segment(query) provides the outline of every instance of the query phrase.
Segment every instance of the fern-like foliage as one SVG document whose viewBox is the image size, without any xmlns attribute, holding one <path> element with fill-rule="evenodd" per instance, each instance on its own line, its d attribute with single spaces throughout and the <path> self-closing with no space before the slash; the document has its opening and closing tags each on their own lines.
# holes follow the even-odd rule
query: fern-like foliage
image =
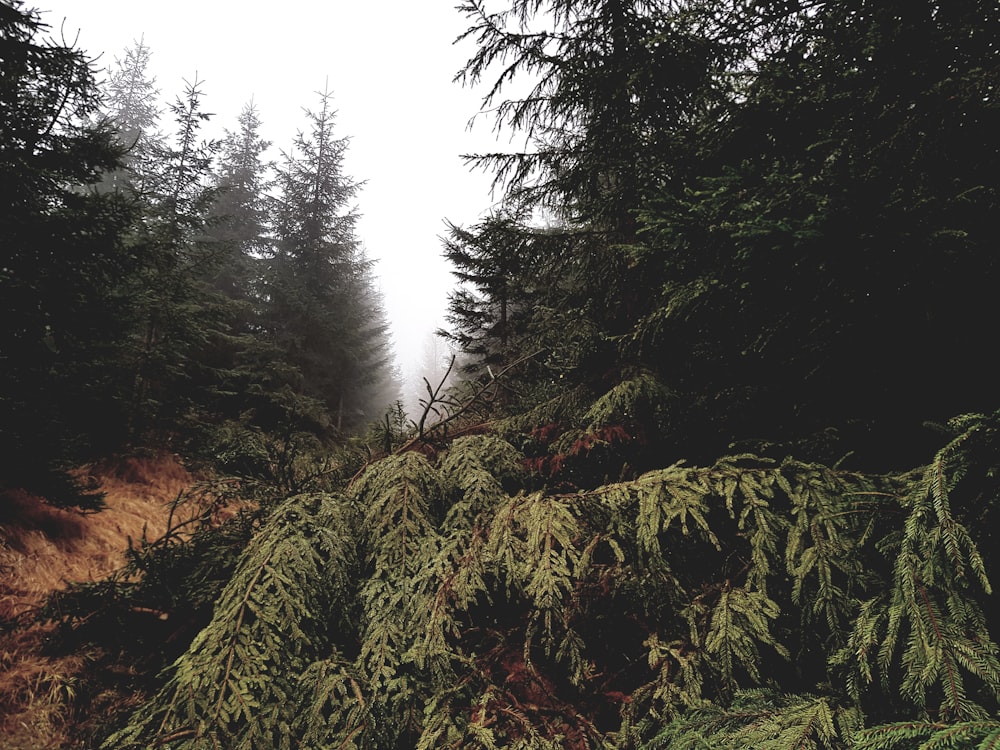
<svg viewBox="0 0 1000 750">
<path fill-rule="evenodd" d="M 425 615 L 417 584 L 427 560 L 435 556 L 441 545 L 433 508 L 440 506 L 442 490 L 439 474 L 420 453 L 408 452 L 388 458 L 369 470 L 351 490 L 364 513 L 363 527 L 365 579 L 360 589 L 362 643 L 358 666 L 374 705 L 370 709 L 381 715 L 380 724 L 401 736 L 419 731 L 419 715 L 413 708 L 423 685 L 411 652 L 419 633 L 413 621 Z"/>
<path fill-rule="evenodd" d="M 125 728 L 106 739 L 105 749 L 162 746 L 191 750 L 222 747 L 244 750 L 293 747 L 289 728 L 296 718 L 292 710 L 299 687 L 298 676 L 317 655 L 325 653 L 332 634 L 351 628 L 352 586 L 357 577 L 352 528 L 356 527 L 351 506 L 338 495 L 294 496 L 277 509 L 246 550 L 231 581 L 222 592 L 212 621 L 196 638 L 186 653 L 170 668 L 167 683 Z"/>
<path fill-rule="evenodd" d="M 524 456 L 509 443 L 493 436 L 469 436 L 456 439 L 441 462 L 441 472 L 447 496 L 448 508 L 442 527 L 443 532 L 469 528 L 479 514 L 491 512 L 506 495 L 505 487 L 515 488 L 525 480 Z"/>
<path fill-rule="evenodd" d="M 901 686 L 904 693 L 920 706 L 926 705 L 930 689 L 938 688 L 942 715 L 956 719 L 983 718 L 985 712 L 968 697 L 963 672 L 970 673 L 982 681 L 995 699 L 1000 698 L 1000 664 L 995 643 L 981 641 L 986 618 L 969 589 L 979 585 L 988 595 L 992 589 L 979 551 L 969 531 L 952 512 L 951 493 L 966 471 L 961 445 L 972 439 L 979 426 L 974 423 L 937 454 L 915 483 L 905 501 L 909 510 L 894 571 L 894 585 L 888 611 L 887 634 L 880 656 L 883 666 L 889 663 L 890 654 L 901 635 L 907 635 L 902 657 L 906 675 Z"/>
<path fill-rule="evenodd" d="M 895 558 L 890 578 L 879 595 L 861 602 L 848 645 L 832 658 L 835 663 L 852 665 L 848 683 L 857 696 L 873 680 L 876 668 L 882 676 L 883 689 L 893 689 L 893 675 L 899 673 L 898 690 L 917 707 L 934 710 L 941 718 L 958 721 L 986 718 L 985 701 L 995 703 L 1000 697 L 1000 664 L 997 647 L 988 630 L 982 597 L 992 591 L 983 558 L 970 530 L 952 506 L 953 493 L 968 471 L 968 444 L 974 444 L 988 427 L 986 418 L 974 415 L 951 422 L 958 436 L 938 452 L 930 464 L 911 478 L 898 507 L 903 519 L 901 526 L 885 537 L 881 543 Z"/>
<path fill-rule="evenodd" d="M 612 424 L 646 419 L 662 410 L 671 395 L 668 389 L 651 373 L 644 371 L 615 385 L 603 395 L 591 404 L 583 416 L 588 432 Z"/>
<path fill-rule="evenodd" d="M 861 717 L 857 711 L 840 707 L 826 697 L 810 695 L 789 695 L 760 690 L 740 692 L 728 708 L 712 704 L 691 711 L 671 722 L 645 747 L 649 750 L 744 750 L 749 747 L 764 750 L 839 750 L 847 746 L 841 738 L 856 728 Z"/>
<path fill-rule="evenodd" d="M 339 495 L 297 496 L 279 507 L 259 531 L 218 602 L 214 619 L 168 673 L 164 688 L 104 745 L 108 750 L 159 742 L 170 747 L 519 748 L 848 748 L 856 741 L 867 750 L 931 743 L 926 747 L 994 746 L 989 716 L 998 706 L 997 648 L 989 629 L 989 555 L 979 550 L 988 524 L 970 525 L 967 518 L 989 519 L 997 417 L 955 422 L 959 435 L 924 469 L 895 476 L 870 476 L 814 464 L 732 455 L 703 468 L 677 463 L 629 479 L 571 492 L 539 480 L 537 462 L 497 435 L 466 436 L 437 451 L 399 453 L 373 463 Z M 593 413 L 619 419 L 623 413 L 603 407 Z"/>
<path fill-rule="evenodd" d="M 898 722 L 871 728 L 857 733 L 853 750 L 997 750 L 1000 746 L 1000 721 L 992 719 L 951 723 L 922 721 Z"/>
</svg>

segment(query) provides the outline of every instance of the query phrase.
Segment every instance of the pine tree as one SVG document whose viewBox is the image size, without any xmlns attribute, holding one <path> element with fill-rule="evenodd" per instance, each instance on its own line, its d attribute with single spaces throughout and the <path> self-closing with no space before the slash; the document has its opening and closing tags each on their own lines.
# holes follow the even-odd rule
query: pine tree
<svg viewBox="0 0 1000 750">
<path fill-rule="evenodd" d="M 527 216 L 540 210 L 557 218 L 556 228 L 566 236 L 574 255 L 557 245 L 549 268 L 571 270 L 576 293 L 558 303 L 562 325 L 593 327 L 607 337 L 627 333 L 648 303 L 646 271 L 641 254 L 633 247 L 637 239 L 636 211 L 650 192 L 665 184 L 680 184 L 698 158 L 690 145 L 701 129 L 696 116 L 710 113 L 731 87 L 725 64 L 734 55 L 721 38 L 705 32 L 705 21 L 689 7 L 701 5 L 640 0 L 552 0 L 545 2 L 514 0 L 494 13 L 475 0 L 459 7 L 472 24 L 463 36 L 477 41 L 477 50 L 455 79 L 467 85 L 488 84 L 481 109 L 494 115 L 498 130 L 505 128 L 526 142 L 523 152 L 470 155 L 468 163 L 492 173 L 508 208 Z"/>
<path fill-rule="evenodd" d="M 116 140 L 125 151 L 124 168 L 107 174 L 101 182 L 104 189 L 131 189 L 141 194 L 147 187 L 150 176 L 155 170 L 155 163 L 164 148 L 164 138 L 157 128 L 161 111 L 159 98 L 160 91 L 148 72 L 152 51 L 141 38 L 123 51 L 123 59 L 116 58 L 102 86 L 104 94 L 103 114 L 117 133 Z"/>
<path fill-rule="evenodd" d="M 130 303 L 119 284 L 133 272 L 133 261 L 120 242 L 132 215 L 119 197 L 96 195 L 90 188 L 102 172 L 118 168 L 120 155 L 107 130 L 89 125 L 99 102 L 92 69 L 82 51 L 43 38 L 45 28 L 37 14 L 18 3 L 0 5 L 0 47 L 3 65 L 0 99 L 0 310 L 4 322 L 0 336 L 0 453 L 4 455 L 3 487 L 23 487 L 42 494 L 55 503 L 94 506 L 98 497 L 86 494 L 61 471 L 71 464 L 93 458 L 117 444 L 116 413 L 122 386 L 115 363 L 121 355 Z"/>
<path fill-rule="evenodd" d="M 538 303 L 529 334 L 521 339 L 528 345 L 509 360 L 541 350 L 550 370 L 535 376 L 539 385 L 553 380 L 591 387 L 595 379 L 608 379 L 608 361 L 617 360 L 624 371 L 640 363 L 633 351 L 620 349 L 620 340 L 649 309 L 651 276 L 638 242 L 636 212 L 648 194 L 664 183 L 679 184 L 697 158 L 688 145 L 697 133 L 695 115 L 707 110 L 731 85 L 722 71 L 731 53 L 721 41 L 699 33 L 700 21 L 688 6 L 646 1 L 564 0 L 542 3 L 516 1 L 493 13 L 478 1 L 460 7 L 472 24 L 463 37 L 475 39 L 479 47 L 456 78 L 467 85 L 488 84 L 482 110 L 494 114 L 498 126 L 525 137 L 525 150 L 468 156 L 470 163 L 495 174 L 495 187 L 502 187 L 503 210 L 536 227 L 529 242 Z M 495 235 L 494 257 L 509 256 L 514 265 L 527 238 L 508 235 L 509 248 Z M 552 397 L 552 388 L 537 387 L 524 394 L 524 402 Z M 475 315 L 475 299 L 454 300 Z M 544 232 L 537 230 L 541 217 L 551 217 Z M 609 383 L 597 383 L 599 392 Z"/>
<path fill-rule="evenodd" d="M 269 173 L 272 165 L 262 159 L 272 144 L 260 137 L 261 119 L 255 104 L 251 100 L 238 117 L 238 131 L 227 131 L 220 145 L 214 182 L 218 192 L 211 212 L 214 220 L 207 230 L 215 241 L 232 246 L 232 256 L 220 271 L 222 275 L 215 281 L 222 291 L 234 299 L 249 300 L 259 297 L 259 262 L 271 253 L 271 233 L 268 196 L 273 184 Z"/>
<path fill-rule="evenodd" d="M 292 392 L 315 402 L 321 409 L 312 415 L 313 430 L 339 430 L 377 417 L 390 402 L 379 404 L 374 414 L 367 411 L 371 385 L 385 379 L 388 358 L 385 322 L 370 274 L 370 266 L 355 234 L 356 209 L 352 202 L 361 186 L 343 173 L 343 161 L 349 140 L 334 137 L 335 113 L 331 106 L 331 92 L 320 92 L 320 109 L 306 112 L 311 131 L 297 135 L 294 152 L 284 154 L 277 171 L 278 196 L 275 211 L 275 251 L 266 272 L 265 293 L 267 301 L 265 320 L 272 341 L 295 371 L 295 380 L 289 383 Z"/>
<path fill-rule="evenodd" d="M 362 252 L 357 269 L 357 283 L 360 314 L 359 319 L 366 337 L 361 343 L 355 365 L 357 374 L 353 379 L 356 389 L 353 399 L 357 404 L 354 426 L 370 423 L 398 403 L 402 393 L 402 379 L 397 365 L 394 360 L 393 345 L 383 296 L 376 272 L 376 265 Z"/>
<path fill-rule="evenodd" d="M 974 330 L 996 314 L 987 303 L 996 273 L 990 230 L 980 221 L 996 204 L 996 115 L 993 73 L 1000 19 L 993 4 L 970 2 L 947 7 L 936 3 L 793 4 L 769 10 L 738 6 L 724 16 L 718 34 L 750 42 L 737 94 L 697 119 L 699 165 L 681 184 L 668 182 L 640 214 L 646 245 L 640 256 L 651 288 L 663 290 L 634 331 L 634 349 L 685 397 L 675 421 L 704 427 L 700 434 L 685 433 L 683 442 L 712 456 L 736 439 L 758 448 L 778 434 L 788 441 L 781 449 L 832 459 L 852 449 L 858 462 L 877 454 L 884 466 L 906 465 L 934 439 L 920 424 L 959 412 L 992 408 L 992 386 L 978 375 L 989 371 Z M 928 361 L 923 353 L 931 346 L 937 354 Z"/>
<path fill-rule="evenodd" d="M 261 120 L 257 109 L 251 101 L 239 115 L 237 132 L 227 130 L 221 143 L 212 181 L 215 192 L 205 228 L 206 237 L 219 257 L 207 281 L 211 289 L 226 298 L 228 314 L 205 351 L 207 386 L 217 394 L 216 407 L 225 419 L 246 421 L 262 401 L 269 404 L 269 378 L 278 367 L 280 352 L 267 342 L 261 323 L 265 263 L 272 251 L 271 204 L 270 192 L 273 186 L 272 164 L 263 160 L 271 144 L 260 136 Z"/>
<path fill-rule="evenodd" d="M 564 225 L 537 226 L 529 222 L 526 215 L 500 210 L 468 229 L 451 225 L 449 235 L 443 240 L 445 257 L 450 261 L 458 287 L 450 294 L 446 319 L 449 326 L 438 333 L 453 344 L 463 359 L 458 371 L 470 382 L 497 385 L 491 403 L 497 414 L 515 412 L 551 395 L 557 379 L 560 384 L 587 382 L 600 377 L 601 360 L 609 354 L 608 340 L 597 321 L 601 315 L 589 300 L 587 276 L 588 254 L 601 252 L 593 234 Z M 513 366 L 517 372 L 517 383 L 496 381 L 496 376 Z"/>
<path fill-rule="evenodd" d="M 632 214 L 649 182 L 659 176 L 661 147 L 654 139 L 670 136 L 694 93 L 711 81 L 712 43 L 694 36 L 685 21 L 687 16 L 667 4 L 646 0 L 552 0 L 545 2 L 514 0 L 505 9 L 490 13 L 480 0 L 471 0 L 458 8 L 473 23 L 462 37 L 475 38 L 478 48 L 456 79 L 472 86 L 492 77 L 482 108 L 495 114 L 499 124 L 524 133 L 531 148 L 519 153 L 470 156 L 470 162 L 493 173 L 515 206 L 549 208 L 576 224 L 611 233 L 611 242 L 631 239 L 635 226 Z M 507 89 L 522 74 L 532 83 L 527 95 L 505 99 Z"/>
<path fill-rule="evenodd" d="M 156 172 L 149 175 L 139 201 L 144 215 L 131 237 L 132 250 L 144 259 L 144 274 L 136 280 L 134 290 L 141 312 L 135 343 L 130 415 L 131 441 L 141 444 L 152 435 L 175 432 L 191 420 L 200 421 L 199 411 L 209 407 L 204 389 L 204 342 L 226 331 L 226 319 L 233 303 L 211 285 L 227 255 L 224 248 L 210 239 L 206 232 L 215 191 L 210 182 L 212 161 L 219 144 L 200 140 L 200 129 L 210 116 L 202 111 L 202 82 L 196 79 L 193 83 L 186 82 L 184 96 L 178 96 L 169 107 L 176 124 L 175 144 L 157 153 Z"/>
<path fill-rule="evenodd" d="M 461 351 L 475 358 L 469 365 L 480 369 L 485 366 L 499 367 L 505 365 L 522 325 L 517 320 L 531 314 L 531 301 L 526 288 L 532 269 L 531 235 L 529 230 L 511 219 L 494 215 L 469 230 L 450 224 L 448 236 L 444 241 L 444 257 L 451 263 L 459 288 L 449 295 L 448 323 L 453 327 L 441 333 Z"/>
</svg>

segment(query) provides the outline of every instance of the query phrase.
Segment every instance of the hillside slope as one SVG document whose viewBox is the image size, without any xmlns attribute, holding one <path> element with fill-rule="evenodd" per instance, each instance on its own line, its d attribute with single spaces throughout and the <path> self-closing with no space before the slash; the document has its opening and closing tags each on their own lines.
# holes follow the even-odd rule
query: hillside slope
<svg viewBox="0 0 1000 750">
<path fill-rule="evenodd" d="M 0 499 L 0 750 L 32 750 L 70 747 L 74 700 L 84 683 L 95 683 L 88 670 L 96 670 L 98 655 L 85 652 L 66 655 L 46 654 L 46 642 L 50 627 L 33 624 L 31 614 L 44 603 L 48 595 L 72 582 L 99 581 L 123 565 L 129 541 L 156 537 L 165 532 L 174 500 L 196 480 L 172 455 L 153 458 L 130 458 L 92 471 L 106 497 L 106 509 L 98 513 L 82 514 L 48 506 L 40 499 L 21 492 L 9 492 Z M 116 700 L 111 694 L 102 699 Z"/>
</svg>

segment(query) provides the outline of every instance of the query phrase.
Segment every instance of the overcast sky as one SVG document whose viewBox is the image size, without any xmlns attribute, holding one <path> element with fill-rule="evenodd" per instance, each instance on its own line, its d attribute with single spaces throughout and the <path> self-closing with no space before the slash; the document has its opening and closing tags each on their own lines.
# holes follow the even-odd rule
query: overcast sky
<svg viewBox="0 0 1000 750">
<path fill-rule="evenodd" d="M 445 218 L 468 225 L 490 206 L 489 177 L 468 171 L 459 154 L 495 149 L 490 121 L 469 132 L 466 124 L 478 110 L 482 92 L 465 89 L 451 81 L 473 50 L 471 43 L 451 44 L 469 24 L 454 8 L 458 0 L 384 0 L 380 2 L 287 0 L 257 7 L 225 0 L 174 0 L 170 3 L 135 0 L 29 0 L 57 36 L 62 26 L 65 37 L 98 59 L 98 67 L 110 65 L 140 36 L 152 51 L 151 69 L 165 102 L 183 91 L 183 80 L 203 79 L 204 111 L 214 113 L 213 130 L 237 129 L 236 117 L 252 96 L 263 122 L 263 135 L 274 144 L 268 156 L 277 159 L 280 149 L 288 150 L 297 131 L 307 128 L 302 108 L 317 108 L 319 92 L 328 81 L 337 115 L 336 134 L 352 139 L 344 164 L 347 175 L 366 183 L 357 200 L 362 218 L 357 230 L 369 256 L 376 261 L 398 359 L 405 373 L 420 357 L 427 334 L 440 326 L 452 280 L 440 250 Z"/>
</svg>

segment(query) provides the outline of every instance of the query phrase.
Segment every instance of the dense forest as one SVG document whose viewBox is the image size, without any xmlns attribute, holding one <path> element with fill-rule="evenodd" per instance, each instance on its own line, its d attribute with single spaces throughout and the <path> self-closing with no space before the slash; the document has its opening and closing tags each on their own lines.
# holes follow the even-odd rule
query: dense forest
<svg viewBox="0 0 1000 750">
<path fill-rule="evenodd" d="M 329 91 L 321 92 L 291 144 L 275 164 L 263 160 L 270 145 L 260 137 L 261 115 L 251 101 L 221 139 L 206 139 L 203 83 L 192 79 L 173 100 L 164 102 L 148 71 L 152 51 L 140 40 L 116 59 L 99 82 L 85 53 L 47 40 L 37 12 L 6 3 L 1 6 L 3 49 L 2 187 L 0 296 L 4 323 L 0 341 L 0 451 L 10 469 L 4 483 L 33 490 L 57 504 L 98 507 L 100 497 L 67 478 L 66 468 L 115 453 L 168 446 L 192 458 L 215 459 L 235 441 L 276 439 L 328 444 L 378 418 L 397 397 L 400 384 L 393 371 L 386 322 L 371 268 L 355 231 L 357 182 L 342 172 L 348 138 L 337 136 Z"/>
<path fill-rule="evenodd" d="M 70 506 L 97 508 L 100 496 L 67 478 L 66 467 L 124 452 L 167 447 L 206 467 L 210 479 L 176 501 L 238 507 L 225 522 L 211 511 L 131 545 L 120 573 L 59 592 L 36 617 L 54 625 L 53 648 L 86 649 L 100 662 L 138 665 L 114 684 L 84 681 L 74 699 L 84 747 L 129 748 L 718 748 L 891 750 L 1000 747 L 1000 609 L 993 600 L 1000 483 L 1000 426 L 990 334 L 999 324 L 995 220 L 1000 180 L 1000 5 L 982 0 L 509 0 L 460 3 L 475 50 L 455 80 L 484 92 L 480 116 L 522 136 L 524 150 L 467 155 L 469 166 L 494 175 L 495 208 L 472 226 L 449 224 L 441 245 L 456 274 L 443 337 L 456 351 L 410 415 L 396 402 L 381 309 L 352 221 L 357 184 L 340 172 L 345 139 L 335 137 L 327 93 L 279 164 L 262 164 L 259 113 L 249 105 L 222 143 L 204 143 L 199 82 L 162 109 L 139 42 L 98 83 L 83 53 L 45 40 L 36 15 L 19 4 L 0 4 L 2 56 L 0 417 L 4 483 Z M 173 117 L 174 136 L 160 135 L 159 115 Z"/>
</svg>

